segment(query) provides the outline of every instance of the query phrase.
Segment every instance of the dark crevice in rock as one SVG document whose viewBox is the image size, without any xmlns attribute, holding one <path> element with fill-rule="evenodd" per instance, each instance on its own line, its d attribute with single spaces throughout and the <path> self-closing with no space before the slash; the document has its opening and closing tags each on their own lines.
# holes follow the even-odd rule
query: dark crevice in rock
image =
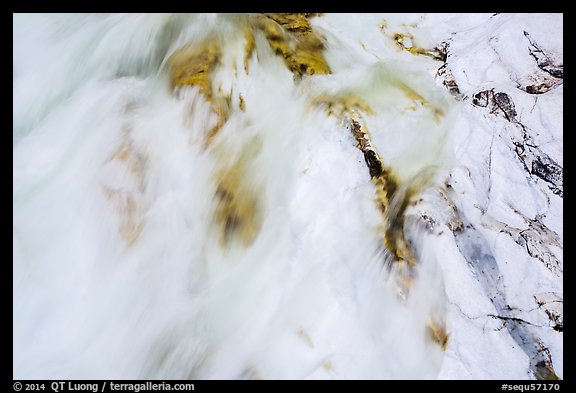
<svg viewBox="0 0 576 393">
<path fill-rule="evenodd" d="M 498 92 L 493 94 L 493 100 L 497 107 L 503 112 L 505 116 L 508 121 L 512 122 L 516 120 L 517 113 L 513 102 L 508 94 L 502 92 Z"/>
<path fill-rule="evenodd" d="M 444 76 L 443 84 L 448 90 L 451 95 L 459 99 L 463 99 L 464 97 L 460 91 L 457 83 L 448 66 L 447 60 L 449 56 L 449 42 L 444 42 L 438 46 L 437 49 L 442 56 L 444 63 L 438 70 L 436 76 Z"/>
<path fill-rule="evenodd" d="M 480 107 L 487 107 L 493 94 L 493 89 L 491 90 L 486 90 L 478 92 L 473 95 L 473 104 Z"/>
<path fill-rule="evenodd" d="M 451 95 L 457 98 L 462 99 L 463 97 L 455 80 L 451 72 L 448 68 L 445 62 L 444 65 L 439 68 L 437 72 L 437 76 L 444 76 L 443 84 L 448 90 Z"/>
<path fill-rule="evenodd" d="M 490 314 L 488 314 L 488 316 L 493 318 L 502 320 L 506 322 L 512 322 L 520 324 L 524 324 L 531 325 L 539 327 L 543 327 L 541 326 L 535 325 L 532 323 L 521 318 L 506 316 Z"/>
<path fill-rule="evenodd" d="M 488 316 L 499 319 L 504 321 L 504 325 L 512 338 L 522 349 L 530 359 L 530 369 L 535 379 L 544 380 L 559 379 L 554 371 L 550 352 L 543 343 L 531 329 L 538 327 L 514 315 L 514 310 L 508 305 L 505 288 L 502 278 L 502 274 L 488 242 L 481 232 L 472 226 L 465 215 L 458 214 L 463 224 L 463 229 L 453 232 L 458 249 L 469 265 L 471 270 L 495 308 L 497 314 Z"/>
<path fill-rule="evenodd" d="M 490 113 L 496 115 L 500 114 L 508 121 L 521 129 L 523 139 L 519 140 L 515 136 L 511 136 L 511 141 L 515 147 L 515 151 L 525 170 L 531 176 L 535 176 L 546 182 L 551 191 L 555 194 L 563 198 L 563 168 L 544 152 L 537 145 L 529 134 L 527 129 L 522 123 L 517 120 L 517 113 L 513 102 L 510 96 L 503 92 L 494 92 L 494 89 L 477 92 L 473 96 L 473 104 L 479 107 L 490 107 Z"/>
<path fill-rule="evenodd" d="M 405 228 L 405 212 L 410 202 L 421 184 L 418 179 L 402 184 L 390 168 L 385 165 L 379 153 L 371 143 L 369 133 L 361 121 L 355 118 L 347 119 L 349 130 L 356 141 L 356 147 L 362 152 L 371 177 L 371 181 L 375 188 L 377 205 L 383 216 L 383 244 L 390 253 L 385 260 L 385 266 L 390 269 L 394 266 L 399 274 L 398 279 L 399 296 L 404 297 L 408 294 L 415 273 L 414 268 L 417 263 L 410 240 L 406 237 Z"/>
<path fill-rule="evenodd" d="M 558 234 L 551 230 L 541 222 L 542 217 L 538 215 L 533 219 L 526 217 L 511 206 L 509 207 L 524 220 L 528 227 L 523 229 L 510 226 L 505 223 L 501 222 L 486 214 L 483 215 L 483 224 L 490 229 L 509 235 L 515 243 L 524 248 L 531 257 L 540 260 L 549 271 L 560 278 L 562 271 L 561 263 L 551 249 L 550 246 L 555 246 L 561 249 L 562 245 Z"/>
<path fill-rule="evenodd" d="M 556 184 L 557 183 L 562 183 L 562 168 L 560 167 L 546 155 L 542 155 L 535 158 L 532 163 L 531 173 L 541 178 L 550 183 Z"/>
<path fill-rule="evenodd" d="M 541 240 L 539 234 L 530 228 L 519 232 L 519 236 L 515 242 L 520 245 L 525 247 L 527 252 L 530 256 L 539 260 L 546 266 L 546 268 L 559 277 L 562 273 L 558 259 L 550 251 L 546 244 Z"/>
<path fill-rule="evenodd" d="M 517 148 L 516 153 L 524 165 L 525 169 L 532 175 L 545 181 L 552 192 L 558 196 L 563 197 L 563 168 L 551 158 L 536 145 L 527 131 L 526 127 L 517 121 L 516 123 L 522 130 L 523 141 L 518 141 L 513 138 L 512 141 Z"/>
<path fill-rule="evenodd" d="M 534 299 L 538 305 L 538 308 L 543 310 L 553 325 L 551 326 L 553 330 L 562 333 L 563 331 L 563 301 L 561 295 L 557 293 L 551 292 L 547 292 L 534 295 Z"/>
<path fill-rule="evenodd" d="M 530 44 L 528 48 L 530 54 L 534 59 L 538 68 L 537 72 L 518 81 L 517 87 L 521 90 L 534 95 L 544 94 L 557 87 L 563 83 L 563 65 L 559 65 L 539 46 L 536 43 L 528 33 L 525 30 L 524 33 Z"/>
<path fill-rule="evenodd" d="M 449 50 L 448 52 L 449 47 L 449 43 L 447 41 L 443 42 L 434 49 L 436 50 L 438 55 L 438 59 L 442 61 L 445 65 L 446 64 L 449 54 Z"/>
<path fill-rule="evenodd" d="M 531 47 L 529 48 L 530 54 L 536 61 L 539 68 L 554 77 L 562 79 L 563 77 L 563 65 L 559 65 L 555 64 L 553 60 L 544 52 L 540 46 L 538 46 L 528 32 L 524 31 L 523 33 L 529 41 Z"/>
</svg>

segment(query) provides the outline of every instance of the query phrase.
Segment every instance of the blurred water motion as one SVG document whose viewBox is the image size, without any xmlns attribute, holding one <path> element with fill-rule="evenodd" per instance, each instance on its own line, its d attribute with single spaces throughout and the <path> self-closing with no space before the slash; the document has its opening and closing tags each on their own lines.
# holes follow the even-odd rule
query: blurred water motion
<svg viewBox="0 0 576 393">
<path fill-rule="evenodd" d="M 84 15 L 14 15 L 13 99 L 14 187 L 13 265 L 14 271 L 14 379 L 189 378 L 260 379 L 435 378 L 449 337 L 444 326 L 445 291 L 433 256 L 426 251 L 425 232 L 410 211 L 443 166 L 443 140 L 450 124 L 450 99 L 429 74 L 441 65 L 435 58 L 405 57 L 391 37 L 385 37 L 372 15 L 356 15 L 366 22 L 359 32 L 378 57 L 361 50 L 351 31 L 317 14 L 264 15 Z"/>
</svg>

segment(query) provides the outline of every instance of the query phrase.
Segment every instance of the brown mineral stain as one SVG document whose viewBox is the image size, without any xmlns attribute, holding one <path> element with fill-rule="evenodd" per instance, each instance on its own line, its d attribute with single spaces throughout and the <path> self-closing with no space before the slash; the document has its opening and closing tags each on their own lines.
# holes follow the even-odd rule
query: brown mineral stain
<svg viewBox="0 0 576 393">
<path fill-rule="evenodd" d="M 446 55 L 442 51 L 437 48 L 431 49 L 426 49 L 418 47 L 413 44 L 413 36 L 408 33 L 404 34 L 398 33 L 394 33 L 392 37 L 396 44 L 400 49 L 405 50 L 409 52 L 414 55 L 420 55 L 429 57 L 435 60 L 442 61 L 446 61 Z"/>
<path fill-rule="evenodd" d="M 265 14 L 265 16 L 257 16 L 254 20 L 254 26 L 263 32 L 270 46 L 276 55 L 281 57 L 286 65 L 295 76 L 300 77 L 304 75 L 323 74 L 329 74 L 331 71 L 323 55 L 324 45 L 320 39 L 315 35 L 311 27 L 308 18 L 315 15 L 304 13 L 289 14 Z"/>
<path fill-rule="evenodd" d="M 413 268 L 418 262 L 405 238 L 404 227 L 404 217 L 406 209 L 416 190 L 409 188 L 397 196 L 400 188 L 400 181 L 390 168 L 385 165 L 379 153 L 372 145 L 370 134 L 365 126 L 357 119 L 352 119 L 350 129 L 357 143 L 357 147 L 361 150 L 364 156 L 376 194 L 376 202 L 381 212 L 383 219 L 383 241 L 385 248 L 389 250 L 393 257 L 392 263 L 396 266 L 399 274 L 397 284 L 403 293 L 407 293 L 412 286 Z"/>
<path fill-rule="evenodd" d="M 120 225 L 120 233 L 130 247 L 138 238 L 144 227 L 144 221 L 140 211 L 140 207 L 133 196 L 128 195 L 125 200 L 124 207 L 125 216 Z"/>
<path fill-rule="evenodd" d="M 257 367 L 253 364 L 250 364 L 242 373 L 239 379 L 244 380 L 263 380 L 263 378 Z"/>
<path fill-rule="evenodd" d="M 407 98 L 411 100 L 416 104 L 418 104 L 431 110 L 435 121 L 439 122 L 444 115 L 444 111 L 441 108 L 434 106 L 420 94 L 415 90 L 406 84 L 404 83 L 399 83 L 398 88 L 403 91 Z M 412 109 L 416 110 L 417 108 L 415 105 Z"/>
<path fill-rule="evenodd" d="M 146 159 L 145 155 L 139 152 L 128 139 L 124 139 L 116 151 L 111 155 L 110 162 L 115 160 L 119 161 L 128 167 L 129 171 L 135 176 L 138 181 L 139 187 L 139 191 L 143 191 L 145 186 L 144 180 L 145 168 L 147 159 Z"/>
<path fill-rule="evenodd" d="M 421 95 L 416 91 L 405 83 L 401 83 L 397 85 L 405 94 L 408 98 L 418 103 L 423 106 L 428 105 L 429 105 L 428 101 Z"/>
<path fill-rule="evenodd" d="M 112 153 L 108 162 L 117 165 L 125 167 L 136 182 L 136 188 L 119 189 L 103 184 L 101 186 L 103 192 L 107 199 L 110 200 L 120 218 L 118 230 L 121 236 L 128 246 L 133 245 L 139 237 L 145 225 L 145 211 L 143 200 L 146 187 L 145 180 L 145 174 L 147 157 L 135 147 L 128 135 L 129 131 L 125 131 L 124 138 L 116 150 Z"/>
<path fill-rule="evenodd" d="M 537 380 L 561 380 L 555 372 L 551 364 L 547 364 L 544 362 L 540 362 L 536 365 L 535 370 L 535 375 Z"/>
<path fill-rule="evenodd" d="M 177 51 L 168 59 L 168 63 L 170 74 L 171 85 L 173 89 L 185 85 L 200 87 L 200 92 L 205 95 L 209 101 L 212 97 L 213 93 L 212 88 L 211 73 L 221 57 L 221 51 L 216 41 L 211 40 L 196 46 L 187 46 Z"/>
<path fill-rule="evenodd" d="M 214 218 L 220 229 L 220 243 L 223 248 L 231 245 L 234 239 L 239 239 L 244 247 L 251 245 L 260 231 L 261 219 L 259 212 L 259 190 L 252 185 L 248 169 L 253 158 L 259 151 L 261 147 L 261 141 L 257 138 L 248 142 L 238 159 L 231 164 L 216 172 L 217 186 L 215 194 L 216 202 L 214 213 Z"/>
<path fill-rule="evenodd" d="M 444 324 L 436 320 L 434 317 L 430 316 L 427 325 L 427 329 L 429 336 L 435 343 L 439 344 L 442 350 L 446 350 L 448 342 L 449 336 L 446 331 Z"/>
<path fill-rule="evenodd" d="M 306 343 L 310 348 L 314 348 L 314 346 L 313 342 L 311 338 L 305 330 L 301 328 L 299 328 L 297 332 L 298 336 L 306 342 Z"/>
<path fill-rule="evenodd" d="M 387 23 L 384 19 L 382 22 L 380 22 L 378 26 L 382 33 L 385 33 L 385 31 L 387 27 Z"/>
<path fill-rule="evenodd" d="M 217 116 L 217 121 L 216 125 L 207 131 L 204 146 L 210 145 L 213 139 L 221 128 L 226 122 L 230 113 L 230 97 L 215 95 L 212 86 L 212 72 L 219 62 L 221 55 L 221 50 L 216 40 L 208 40 L 195 46 L 189 45 L 175 52 L 168 60 L 168 64 L 170 75 L 171 86 L 173 90 L 183 86 L 197 86 L 201 92 L 210 103 L 212 110 Z"/>
<path fill-rule="evenodd" d="M 114 189 L 105 185 L 102 185 L 102 190 L 107 199 L 111 200 L 120 216 L 120 221 L 118 231 L 121 236 L 128 246 L 132 246 L 135 243 L 144 227 L 145 222 L 143 214 L 144 212 L 141 205 L 137 200 L 137 196 L 129 192 Z"/>
<path fill-rule="evenodd" d="M 244 60 L 244 69 L 246 74 L 248 75 L 249 71 L 249 60 L 253 53 L 255 49 L 255 39 L 252 31 L 250 28 L 246 27 L 245 32 L 245 36 L 246 40 L 244 48 L 245 49 Z"/>
<path fill-rule="evenodd" d="M 245 174 L 241 166 L 235 165 L 226 169 L 218 174 L 219 180 L 215 194 L 217 202 L 217 204 L 214 214 L 216 222 L 220 224 L 220 241 L 222 246 L 228 246 L 236 235 L 239 238 L 244 246 L 250 245 L 254 240 L 260 228 L 260 224 L 256 218 L 257 199 L 253 192 L 244 186 Z"/>
<path fill-rule="evenodd" d="M 217 121 L 216 125 L 207 132 L 204 144 L 204 147 L 207 147 L 211 145 L 214 139 L 220 130 L 229 118 L 231 107 L 231 95 L 226 95 L 224 96 L 220 96 L 212 99 L 212 110 L 217 116 Z"/>
<path fill-rule="evenodd" d="M 355 94 L 351 93 L 344 93 L 333 96 L 323 96 L 315 98 L 312 102 L 313 105 L 325 108 L 329 116 L 334 115 L 341 117 L 350 112 L 359 112 L 368 115 L 373 115 L 374 112 L 367 102 Z"/>
<path fill-rule="evenodd" d="M 114 159 L 122 161 L 126 161 L 128 158 L 130 154 L 130 146 L 125 143 L 122 143 L 116 152 L 113 153 L 111 160 L 115 160 Z"/>
</svg>

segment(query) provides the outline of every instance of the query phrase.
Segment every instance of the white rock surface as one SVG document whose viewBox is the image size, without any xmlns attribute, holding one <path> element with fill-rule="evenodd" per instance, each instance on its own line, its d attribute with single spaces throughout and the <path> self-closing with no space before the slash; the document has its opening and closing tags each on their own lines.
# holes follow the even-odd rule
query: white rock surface
<svg viewBox="0 0 576 393">
<path fill-rule="evenodd" d="M 14 181 L 13 186 L 14 379 L 124 378 L 403 379 L 527 379 L 563 377 L 563 84 L 563 16 L 559 14 L 325 14 L 311 19 L 313 30 L 325 40 L 325 57 L 333 73 L 295 78 L 261 35 L 256 34 L 256 50 L 245 73 L 242 15 L 52 15 L 14 15 L 13 98 Z M 401 270 L 385 268 L 391 253 L 383 247 L 382 215 L 377 206 L 368 168 L 344 117 L 332 116 L 313 104 L 314 98 L 351 93 L 368 103 L 375 113 L 363 116 L 373 144 L 403 185 L 429 172 L 433 176 L 405 211 L 404 232 L 418 261 L 411 290 L 402 298 L 397 285 Z M 212 84 L 230 97 L 232 111 L 212 146 L 203 148 L 202 138 L 216 121 L 208 103 L 196 88 L 170 92 L 165 60 L 185 43 L 197 43 L 214 32 L 224 39 L 223 53 Z M 243 154 L 249 154 L 246 183 L 257 196 L 259 232 L 249 247 L 235 242 L 223 248 L 214 214 L 218 175 Z M 432 340 L 426 327 L 432 317 L 443 321 L 448 337 L 446 350 Z M 394 34 L 401 34 L 405 48 L 445 48 L 446 62 L 400 48 Z M 133 235 L 132 241 L 122 236 L 123 227 Z"/>
</svg>

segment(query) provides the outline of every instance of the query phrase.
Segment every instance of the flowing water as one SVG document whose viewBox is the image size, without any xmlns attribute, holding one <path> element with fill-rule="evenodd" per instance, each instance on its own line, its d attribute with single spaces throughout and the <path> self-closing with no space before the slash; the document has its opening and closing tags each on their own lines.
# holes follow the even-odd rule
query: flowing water
<svg viewBox="0 0 576 393">
<path fill-rule="evenodd" d="M 268 15 L 88 15 L 14 14 L 13 99 L 13 320 L 14 378 L 207 378 L 246 379 L 435 378 L 449 337 L 444 330 L 445 293 L 431 242 L 410 209 L 436 181 L 447 161 L 446 133 L 450 131 L 453 101 L 434 77 L 442 58 L 433 41 L 422 51 L 394 30 L 403 23 L 400 17 L 356 14 L 288 16 Z"/>
</svg>

